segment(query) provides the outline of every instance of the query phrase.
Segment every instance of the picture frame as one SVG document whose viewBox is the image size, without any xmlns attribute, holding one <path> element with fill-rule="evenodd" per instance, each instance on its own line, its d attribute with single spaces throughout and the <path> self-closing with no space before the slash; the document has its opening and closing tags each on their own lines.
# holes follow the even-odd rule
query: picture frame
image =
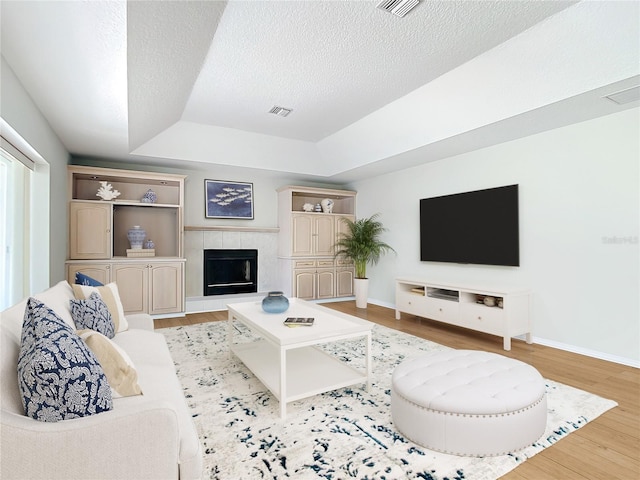
<svg viewBox="0 0 640 480">
<path fill-rule="evenodd" d="M 253 196 L 253 183 L 247 182 L 226 181 L 205 179 L 205 218 L 234 219 L 247 219 L 249 220 L 254 218 Z"/>
</svg>

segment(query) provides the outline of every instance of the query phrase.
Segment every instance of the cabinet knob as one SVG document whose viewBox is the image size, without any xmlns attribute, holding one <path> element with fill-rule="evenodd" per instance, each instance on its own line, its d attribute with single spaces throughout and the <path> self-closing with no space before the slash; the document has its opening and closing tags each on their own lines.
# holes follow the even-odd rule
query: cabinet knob
<svg viewBox="0 0 640 480">
<path fill-rule="evenodd" d="M 478 320 L 482 320 L 482 317 L 480 316 L 477 317 Z"/>
</svg>

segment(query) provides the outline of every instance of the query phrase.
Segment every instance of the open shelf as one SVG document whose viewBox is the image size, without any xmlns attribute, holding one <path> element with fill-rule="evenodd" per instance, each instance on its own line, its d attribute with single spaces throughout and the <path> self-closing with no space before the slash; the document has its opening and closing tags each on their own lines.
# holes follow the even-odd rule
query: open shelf
<svg viewBox="0 0 640 480">
<path fill-rule="evenodd" d="M 427 287 L 427 295 L 428 297 L 440 299 L 450 301 L 458 302 L 460 293 L 459 291 L 441 288 Z"/>
<path fill-rule="evenodd" d="M 285 403 L 316 395 L 324 392 L 367 381 L 367 375 L 351 367 L 316 347 L 302 347 L 288 350 L 287 349 Z M 280 389 L 279 351 L 263 339 L 253 342 L 233 345 L 232 351 L 281 402 Z"/>
</svg>

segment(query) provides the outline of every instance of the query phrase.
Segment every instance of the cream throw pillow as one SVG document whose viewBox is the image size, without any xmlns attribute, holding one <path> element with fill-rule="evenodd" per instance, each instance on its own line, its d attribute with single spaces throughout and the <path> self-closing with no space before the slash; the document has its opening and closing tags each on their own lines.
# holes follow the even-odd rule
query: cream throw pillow
<svg viewBox="0 0 640 480">
<path fill-rule="evenodd" d="M 72 286 L 76 299 L 88 299 L 92 292 L 97 292 L 100 296 L 111 314 L 115 327 L 116 333 L 128 330 L 128 324 L 124 312 L 117 287 L 116 283 L 110 283 L 106 285 L 97 287 L 74 284 Z"/>
<path fill-rule="evenodd" d="M 85 329 L 77 332 L 80 337 L 94 354 L 101 366 L 105 374 L 114 398 L 138 395 L 142 394 L 141 388 L 138 384 L 138 376 L 132 361 L 125 351 L 105 336 L 93 330 Z"/>
</svg>

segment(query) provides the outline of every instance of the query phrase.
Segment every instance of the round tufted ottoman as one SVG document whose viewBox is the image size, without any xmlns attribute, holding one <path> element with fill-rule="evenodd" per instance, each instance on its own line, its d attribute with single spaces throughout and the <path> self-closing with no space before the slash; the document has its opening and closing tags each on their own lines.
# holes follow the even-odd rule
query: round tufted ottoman
<svg viewBox="0 0 640 480">
<path fill-rule="evenodd" d="M 391 406 L 392 420 L 397 429 L 410 440 L 427 448 L 450 454 L 474 456 L 488 456 L 505 454 L 525 447 L 535 442 L 545 431 L 547 412 L 545 385 L 543 378 L 535 368 L 523 362 L 492 353 L 466 350 L 447 350 L 405 361 L 396 367 L 392 375 Z"/>
</svg>

